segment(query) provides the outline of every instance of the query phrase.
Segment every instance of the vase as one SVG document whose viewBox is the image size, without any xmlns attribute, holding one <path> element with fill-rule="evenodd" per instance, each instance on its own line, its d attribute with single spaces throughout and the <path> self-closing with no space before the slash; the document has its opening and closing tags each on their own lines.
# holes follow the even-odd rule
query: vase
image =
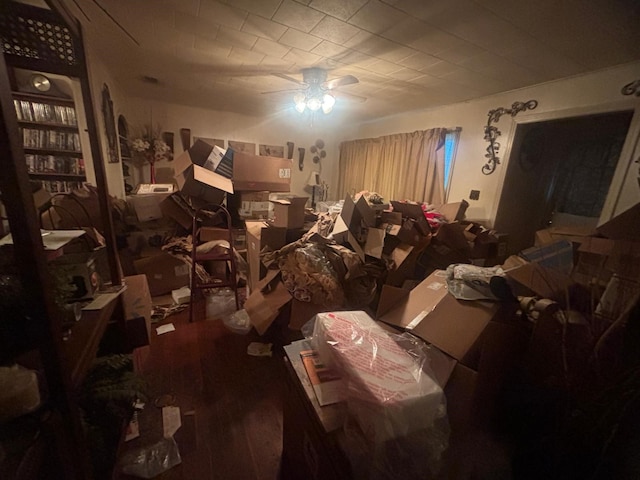
<svg viewBox="0 0 640 480">
<path fill-rule="evenodd" d="M 155 174 L 155 167 L 154 162 L 150 162 L 150 182 L 151 184 L 155 184 L 156 183 Z"/>
</svg>

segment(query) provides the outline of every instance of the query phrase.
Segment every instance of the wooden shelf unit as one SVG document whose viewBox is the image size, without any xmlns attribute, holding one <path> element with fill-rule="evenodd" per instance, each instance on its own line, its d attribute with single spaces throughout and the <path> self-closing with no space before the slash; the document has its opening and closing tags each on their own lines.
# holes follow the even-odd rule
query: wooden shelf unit
<svg viewBox="0 0 640 480">
<path fill-rule="evenodd" d="M 84 147 L 91 152 L 106 247 L 109 274 L 104 280 L 116 286 L 122 285 L 109 200 L 105 168 L 84 51 L 81 26 L 76 19 L 61 12 L 10 1 L 7 9 L 0 9 L 0 24 L 5 40 L 0 47 L 4 53 L 0 56 L 0 185 L 0 194 L 14 243 L 11 249 L 0 248 L 0 260 L 7 260 L 18 266 L 17 271 L 25 312 L 18 319 L 26 340 L 19 353 L 14 351 L 8 361 L 17 361 L 31 352 L 36 359 L 42 382 L 46 387 L 46 406 L 52 416 L 59 419 L 51 429 L 52 437 L 50 442 L 58 469 L 46 473 L 46 477 L 76 480 L 93 478 L 90 457 L 77 400 L 77 390 L 97 352 L 108 321 L 119 304 L 117 299 L 97 311 L 84 316 L 76 325 L 67 341 L 63 340 L 63 318 L 53 299 L 52 279 L 49 273 L 29 173 L 25 159 L 22 130 L 30 128 L 68 135 L 77 133 L 78 126 L 54 120 L 56 116 L 40 117 L 37 126 L 31 124 L 36 117 L 19 119 L 14 100 L 75 108 L 74 103 L 68 99 L 18 92 L 11 76 L 14 69 L 71 77 L 79 82 L 89 141 Z M 46 34 L 40 35 L 28 29 L 29 22 L 35 22 Z M 11 341 L 15 334 L 4 331 L 5 339 Z M 63 45 L 65 56 L 59 56 L 59 45 Z"/>
</svg>

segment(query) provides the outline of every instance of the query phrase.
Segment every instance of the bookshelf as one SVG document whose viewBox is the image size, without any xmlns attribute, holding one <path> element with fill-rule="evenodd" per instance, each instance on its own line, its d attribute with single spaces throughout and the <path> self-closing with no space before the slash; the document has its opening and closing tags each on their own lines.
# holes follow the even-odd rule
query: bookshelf
<svg viewBox="0 0 640 480">
<path fill-rule="evenodd" d="M 32 180 L 41 182 L 46 190 L 51 193 L 66 193 L 81 186 L 86 180 L 85 166 L 79 132 L 77 115 L 73 99 L 20 92 L 12 92 L 14 106 L 19 127 L 29 176 Z"/>
</svg>

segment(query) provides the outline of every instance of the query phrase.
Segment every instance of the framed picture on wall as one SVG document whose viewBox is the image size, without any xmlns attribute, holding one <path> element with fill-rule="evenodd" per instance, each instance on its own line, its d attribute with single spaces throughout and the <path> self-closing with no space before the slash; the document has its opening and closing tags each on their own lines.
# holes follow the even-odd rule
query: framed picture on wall
<svg viewBox="0 0 640 480">
<path fill-rule="evenodd" d="M 228 142 L 229 146 L 233 151 L 237 152 L 248 153 L 254 155 L 256 151 L 256 144 L 254 143 L 243 142 L 230 140 Z"/>
<path fill-rule="evenodd" d="M 212 146 L 217 146 L 223 149 L 224 149 L 224 140 L 222 139 L 217 139 L 202 137 L 194 137 L 194 144 L 196 140 L 200 140 L 205 142 Z"/>
<path fill-rule="evenodd" d="M 102 91 L 102 108 L 107 144 L 107 154 L 109 163 L 119 163 L 118 144 L 113 103 L 110 96 L 110 92 L 107 84 L 104 84 Z"/>
<path fill-rule="evenodd" d="M 273 157 L 284 158 L 284 146 L 279 146 L 259 144 L 259 156 L 269 156 Z"/>
<path fill-rule="evenodd" d="M 163 132 L 162 135 L 162 140 L 166 143 L 169 148 L 169 150 L 166 154 L 168 161 L 172 161 L 174 158 L 174 133 L 172 132 Z"/>
</svg>

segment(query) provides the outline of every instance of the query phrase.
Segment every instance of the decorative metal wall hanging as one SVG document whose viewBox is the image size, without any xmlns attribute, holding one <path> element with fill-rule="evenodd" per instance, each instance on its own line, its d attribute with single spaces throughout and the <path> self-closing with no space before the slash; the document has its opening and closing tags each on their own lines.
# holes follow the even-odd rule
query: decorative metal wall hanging
<svg viewBox="0 0 640 480">
<path fill-rule="evenodd" d="M 500 161 L 498 154 L 500 147 L 500 143 L 496 140 L 501 134 L 497 127 L 491 124 L 498 122 L 502 115 L 508 114 L 514 117 L 520 112 L 535 109 L 538 105 L 538 100 L 530 100 L 526 102 L 514 102 L 510 108 L 506 108 L 502 107 L 488 111 L 488 117 L 487 124 L 484 128 L 484 140 L 490 143 L 486 150 L 485 158 L 487 158 L 487 162 L 482 168 L 482 173 L 486 175 L 492 174 L 495 170 Z"/>
<path fill-rule="evenodd" d="M 621 93 L 624 95 L 634 95 L 640 97 L 640 80 L 636 80 L 626 85 L 621 89 Z"/>
<path fill-rule="evenodd" d="M 298 148 L 299 155 L 298 166 L 300 171 L 303 171 L 304 167 L 305 148 L 301 147 Z"/>
</svg>

